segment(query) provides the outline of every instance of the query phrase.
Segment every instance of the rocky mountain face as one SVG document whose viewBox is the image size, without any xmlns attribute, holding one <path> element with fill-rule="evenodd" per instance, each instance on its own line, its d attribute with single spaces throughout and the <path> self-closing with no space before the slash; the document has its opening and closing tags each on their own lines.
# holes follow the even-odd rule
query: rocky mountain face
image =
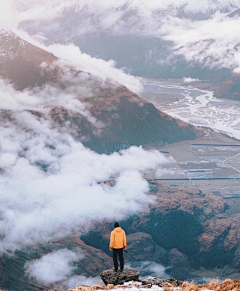
<svg viewBox="0 0 240 291">
<path fill-rule="evenodd" d="M 179 280 L 185 280 L 194 276 L 204 270 L 217 270 L 218 278 L 229 277 L 239 269 L 239 245 L 240 233 L 238 225 L 239 216 L 231 217 L 228 212 L 229 206 L 223 199 L 210 193 L 204 193 L 195 187 L 189 188 L 185 187 L 177 189 L 167 186 L 156 180 L 148 180 L 150 188 L 149 195 L 155 198 L 155 203 L 141 213 L 120 222 L 121 227 L 126 230 L 128 245 L 128 254 L 124 255 L 125 263 L 138 270 L 141 276 L 150 275 L 148 268 L 155 264 L 166 266 L 165 272 L 172 277 Z M 69 237 L 61 240 L 17 251 L 14 255 L 5 255 L 1 257 L 0 274 L 2 279 L 0 288 L 11 290 L 36 290 L 57 287 L 52 285 L 45 286 L 40 284 L 33 278 L 26 277 L 24 271 L 26 264 L 29 260 L 38 259 L 43 255 L 64 248 L 74 251 L 84 253 L 84 258 L 75 263 L 75 269 L 74 274 L 95 277 L 104 270 L 112 268 L 112 255 L 108 248 L 110 231 L 114 227 L 108 223 L 95 224 L 87 234 L 81 231 L 72 233 Z M 64 286 L 64 282 L 59 282 L 60 286 Z"/>
<path fill-rule="evenodd" d="M 41 68 L 41 64 L 45 62 L 49 64 L 58 59 L 55 56 L 25 41 L 8 29 L 0 25 L 0 76 L 3 78 L 10 79 L 14 84 L 17 89 L 21 90 L 27 87 L 32 87 L 41 85 L 50 80 L 51 76 L 50 76 Z"/>
<path fill-rule="evenodd" d="M 187 139 L 193 139 L 203 134 L 203 132 L 190 125 L 175 119 L 159 111 L 151 104 L 146 102 L 123 86 L 114 84 L 110 80 L 103 85 L 100 80 L 89 74 L 79 71 L 68 65 L 64 67 L 58 63 L 58 59 L 53 55 L 26 42 L 7 29 L 1 28 L 0 35 L 1 41 L 0 74 L 2 78 L 10 80 L 18 90 L 26 89 L 38 91 L 51 85 L 56 90 L 60 90 L 64 92 L 69 93 L 70 88 L 87 109 L 89 114 L 80 113 L 74 110 L 56 104 L 46 105 L 46 107 L 50 108 L 49 115 L 45 116 L 38 110 L 30 111 L 39 118 L 51 118 L 57 127 L 67 128 L 76 139 L 81 141 L 85 145 L 95 151 L 102 153 L 110 153 L 134 145 L 152 146 L 153 145 L 161 145 Z M 91 90 L 91 99 L 85 91 Z"/>
<path fill-rule="evenodd" d="M 140 266 L 142 261 L 151 261 L 169 267 L 166 272 L 176 279 L 185 279 L 192 276 L 192 274 L 204 269 L 211 270 L 218 267 L 218 276 L 229 276 L 238 270 L 239 246 L 239 242 L 240 234 L 238 226 L 239 216 L 230 217 L 228 213 L 229 205 L 221 198 L 216 196 L 211 193 L 204 193 L 200 190 L 196 188 L 178 188 L 169 187 L 157 181 L 149 180 L 151 195 L 155 196 L 156 202 L 150 209 L 136 216 L 130 218 L 120 224 L 126 231 L 128 240 L 128 250 L 135 260 L 127 255 L 127 260 L 131 262 L 134 266 Z M 87 244 L 96 247 L 100 247 L 106 254 L 110 254 L 107 249 L 111 225 L 98 227 L 99 231 L 93 231 L 80 237 Z M 224 274 L 224 267 L 228 266 L 228 272 Z"/>
</svg>

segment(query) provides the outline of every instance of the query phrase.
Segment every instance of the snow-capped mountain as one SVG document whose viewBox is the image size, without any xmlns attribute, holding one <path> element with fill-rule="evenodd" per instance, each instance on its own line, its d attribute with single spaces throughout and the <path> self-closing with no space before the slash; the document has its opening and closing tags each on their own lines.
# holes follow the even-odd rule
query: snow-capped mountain
<svg viewBox="0 0 240 291">
<path fill-rule="evenodd" d="M 203 1 L 200 5 L 194 1 L 180 1 L 176 3 L 170 2 L 166 4 L 147 4 L 142 1 L 123 1 L 117 4 L 107 0 L 107 3 L 97 5 L 97 10 L 94 5 L 84 2 L 64 5 L 56 4 L 58 13 L 53 17 L 43 19 L 40 14 L 37 20 L 26 20 L 19 25 L 31 34 L 44 39 L 46 43 L 67 43 L 72 42 L 80 47 L 82 51 L 96 57 L 100 57 L 106 60 L 112 59 L 116 61 L 119 68 L 124 67 L 134 75 L 157 78 L 182 78 L 186 76 L 214 82 L 219 82 L 224 78 L 234 69 L 238 67 L 238 50 L 233 49 L 238 46 L 237 26 L 239 28 L 239 20 L 235 13 L 236 18 L 226 17 L 239 8 L 239 1 Z M 228 31 L 228 27 L 237 27 L 233 29 Z"/>
</svg>

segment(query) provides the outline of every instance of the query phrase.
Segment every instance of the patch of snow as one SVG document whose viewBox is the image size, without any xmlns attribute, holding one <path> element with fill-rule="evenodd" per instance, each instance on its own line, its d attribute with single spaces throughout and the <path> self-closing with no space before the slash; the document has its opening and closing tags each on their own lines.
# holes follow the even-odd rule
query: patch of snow
<svg viewBox="0 0 240 291">
<path fill-rule="evenodd" d="M 139 286 L 143 284 L 141 282 L 133 281 L 128 281 L 130 282 L 126 282 L 125 281 L 124 286 L 129 286 L 133 284 L 136 284 L 134 285 Z"/>
</svg>

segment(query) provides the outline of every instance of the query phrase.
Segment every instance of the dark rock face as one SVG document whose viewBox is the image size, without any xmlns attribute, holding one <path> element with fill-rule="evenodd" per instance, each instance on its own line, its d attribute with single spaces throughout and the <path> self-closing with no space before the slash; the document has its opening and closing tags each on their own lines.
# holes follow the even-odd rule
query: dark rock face
<svg viewBox="0 0 240 291">
<path fill-rule="evenodd" d="M 139 272 L 138 274 L 137 270 L 131 269 L 127 270 L 123 270 L 121 273 L 120 271 L 116 272 L 113 270 L 106 270 L 100 273 L 100 275 L 104 283 L 107 285 L 107 284 L 120 285 L 126 282 L 133 281 L 138 281 L 139 277 Z"/>
<path fill-rule="evenodd" d="M 102 110 L 101 113 L 97 112 L 97 117 L 95 112 L 91 113 L 104 124 L 108 124 L 102 130 L 101 135 L 93 138 L 86 142 L 85 145 L 97 152 L 114 152 L 133 145 L 147 145 L 158 146 L 177 142 L 183 140 L 194 139 L 203 134 L 202 130 L 198 130 L 193 126 L 179 120 L 175 119 L 164 113 L 156 109 L 153 104 L 145 102 L 135 94 L 131 93 L 124 87 L 120 87 L 118 91 L 113 94 L 119 96 L 117 100 L 109 100 L 110 106 Z M 93 108 L 98 104 L 95 101 Z M 106 96 L 104 102 L 106 102 Z"/>
<path fill-rule="evenodd" d="M 153 209 L 148 216 L 146 221 L 141 223 L 140 227 L 143 232 L 148 232 L 159 245 L 166 249 L 178 248 L 179 251 L 184 253 L 187 255 L 193 255 L 199 251 L 199 244 L 197 239 L 200 234 L 203 233 L 203 227 L 198 219 L 193 215 L 181 210 L 173 211 L 164 215 Z"/>
</svg>

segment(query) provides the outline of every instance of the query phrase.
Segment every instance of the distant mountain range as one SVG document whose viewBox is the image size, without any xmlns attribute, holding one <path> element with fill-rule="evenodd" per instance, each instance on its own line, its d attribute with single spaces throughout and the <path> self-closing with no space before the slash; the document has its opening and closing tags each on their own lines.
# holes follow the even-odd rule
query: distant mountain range
<svg viewBox="0 0 240 291">
<path fill-rule="evenodd" d="M 218 10 L 225 14 L 225 20 L 239 17 L 239 8 L 233 3 L 210 1 L 203 3 L 201 7 L 193 7 L 187 3 L 180 5 L 169 4 L 164 8 L 159 8 L 151 9 L 145 14 L 141 3 L 138 5 L 131 2 L 118 8 L 114 7 L 102 8 L 94 14 L 89 5 L 66 5 L 56 17 L 49 19 L 23 21 L 20 26 L 32 35 L 45 38 L 45 43 L 74 43 L 84 52 L 94 57 L 99 57 L 106 60 L 112 59 L 115 61 L 118 68 L 124 68 L 133 75 L 150 78 L 160 78 L 164 79 L 190 77 L 220 85 L 233 76 L 228 86 L 225 82 L 216 95 L 217 97 L 239 99 L 238 95 L 235 90 L 238 86 L 236 82 L 238 76 L 234 76 L 230 63 L 228 67 L 227 61 L 221 63 L 221 58 L 235 53 L 232 48 L 228 52 L 228 46 L 219 54 L 208 53 L 208 48 L 211 52 L 211 46 L 216 43 L 215 37 L 203 36 L 187 45 L 186 46 L 194 48 L 194 57 L 188 62 L 188 56 L 181 53 L 176 53 L 174 40 L 166 40 L 165 36 L 171 33 L 171 25 L 168 27 L 169 31 L 161 31 L 162 21 L 166 16 L 175 17 L 173 22 L 178 19 L 199 22 L 203 21 L 210 20 L 214 13 Z M 111 13 L 116 16 L 115 20 L 111 18 Z M 191 54 L 191 50 L 187 50 L 186 54 Z M 220 63 L 214 67 L 213 62 Z M 224 30 L 222 37 L 224 42 Z M 233 81 L 233 87 L 229 87 Z M 40 23 L 41 30 L 38 29 Z M 220 26 L 219 29 L 225 29 Z M 59 28 L 61 24 L 62 29 Z"/>
</svg>

